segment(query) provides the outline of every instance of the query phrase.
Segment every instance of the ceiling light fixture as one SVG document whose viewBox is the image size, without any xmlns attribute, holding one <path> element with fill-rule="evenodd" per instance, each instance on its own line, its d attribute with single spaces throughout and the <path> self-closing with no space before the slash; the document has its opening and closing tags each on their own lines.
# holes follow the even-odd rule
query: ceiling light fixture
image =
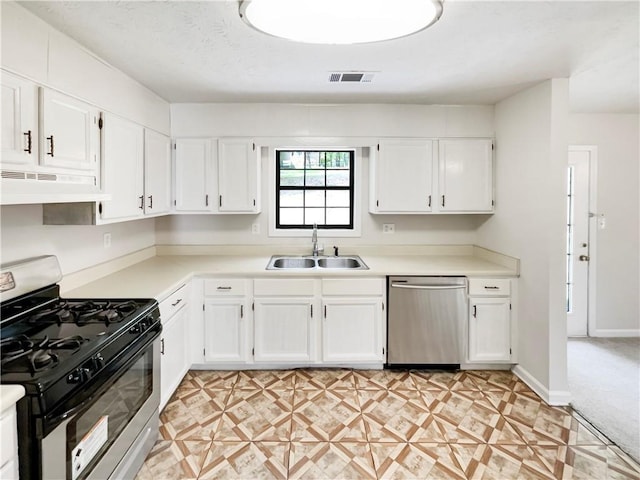
<svg viewBox="0 0 640 480">
<path fill-rule="evenodd" d="M 428 27 L 438 20 L 442 13 L 442 0 L 246 0 L 240 2 L 240 16 L 247 24 L 264 33 L 294 41 L 318 44 L 352 44 L 367 43 L 400 38 L 420 31 Z"/>
</svg>

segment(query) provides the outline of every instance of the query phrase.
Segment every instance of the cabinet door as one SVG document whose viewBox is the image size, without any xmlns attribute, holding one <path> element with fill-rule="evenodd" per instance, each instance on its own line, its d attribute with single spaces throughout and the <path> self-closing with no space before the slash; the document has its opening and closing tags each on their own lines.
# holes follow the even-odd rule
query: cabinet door
<svg viewBox="0 0 640 480">
<path fill-rule="evenodd" d="M 432 211 L 433 149 L 433 141 L 413 139 L 384 140 L 379 143 L 373 164 L 371 209 L 372 213 L 423 213 Z"/>
<path fill-rule="evenodd" d="M 170 141 L 169 137 L 150 130 L 145 130 L 144 137 L 144 185 L 145 205 L 144 210 L 146 215 L 165 213 L 169 212 L 170 208 L 170 174 L 171 170 Z"/>
<path fill-rule="evenodd" d="M 438 201 L 440 212 L 493 212 L 493 160 L 492 141 L 488 139 L 449 139 L 439 141 L 439 196 Z"/>
<path fill-rule="evenodd" d="M 202 212 L 212 212 L 213 200 L 211 192 L 211 176 L 212 172 L 211 161 L 211 141 L 207 139 L 177 139 L 176 143 L 175 160 L 175 210 L 179 211 Z"/>
<path fill-rule="evenodd" d="M 510 298 L 490 298 L 470 297 L 470 302 L 468 336 L 468 354 L 470 362 L 481 362 L 510 361 L 511 357 L 510 342 Z"/>
<path fill-rule="evenodd" d="M 346 298 L 342 299 L 324 299 L 323 304 L 323 317 L 322 321 L 323 341 L 323 362 L 346 362 L 350 363 L 367 362 L 382 362 L 384 358 L 382 340 L 382 298 L 369 298 L 351 299 Z"/>
<path fill-rule="evenodd" d="M 83 102 L 45 88 L 40 88 L 40 152 L 41 164 L 45 166 L 86 171 L 96 171 L 98 164 L 99 138 L 99 111 L 94 107 Z"/>
<path fill-rule="evenodd" d="M 308 362 L 314 360 L 313 343 L 315 338 L 313 326 L 313 303 L 311 299 L 305 298 L 264 298 L 255 300 L 254 323 L 255 327 L 254 338 L 254 361 L 259 362 L 275 362 L 279 363 Z"/>
<path fill-rule="evenodd" d="M 176 312 L 167 323 L 163 324 L 163 330 L 161 338 L 161 391 L 160 410 L 162 410 L 180 383 L 187 369 L 186 329 L 187 313 L 188 309 L 183 307 L 180 311 Z"/>
<path fill-rule="evenodd" d="M 143 173 L 144 151 L 144 127 L 110 114 L 104 114 L 102 132 L 102 185 L 105 192 L 111 195 L 111 200 L 103 201 L 100 219 L 105 220 L 135 218 L 142 216 L 144 211 Z"/>
<path fill-rule="evenodd" d="M 37 127 L 37 87 L 29 81 L 2 71 L 0 72 L 2 93 L 1 101 L 2 117 L 2 134 L 1 141 L 2 155 L 0 162 L 4 164 L 12 164 L 35 165 L 37 161 L 38 142 Z"/>
<path fill-rule="evenodd" d="M 259 213 L 259 149 L 253 141 L 248 139 L 219 139 L 218 144 L 218 185 L 219 191 L 218 208 L 219 212 L 240 213 Z"/>
<path fill-rule="evenodd" d="M 247 309 L 243 298 L 218 298 L 214 299 L 206 298 L 205 303 L 204 330 L 205 362 L 246 362 L 248 357 L 248 323 L 245 314 Z"/>
</svg>

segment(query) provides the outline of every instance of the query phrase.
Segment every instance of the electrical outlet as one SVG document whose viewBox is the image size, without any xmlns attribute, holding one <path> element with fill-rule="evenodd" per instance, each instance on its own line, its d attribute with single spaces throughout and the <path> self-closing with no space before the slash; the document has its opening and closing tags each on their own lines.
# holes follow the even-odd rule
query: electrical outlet
<svg viewBox="0 0 640 480">
<path fill-rule="evenodd" d="M 598 217 L 597 221 L 598 229 L 603 230 L 606 228 L 606 218 L 604 214 L 599 214 Z"/>
<path fill-rule="evenodd" d="M 383 233 L 387 233 L 391 234 L 395 233 L 395 224 L 383 224 Z"/>
<path fill-rule="evenodd" d="M 111 246 L 111 233 L 105 233 L 103 236 L 103 240 L 104 248 L 110 248 Z"/>
<path fill-rule="evenodd" d="M 252 224 L 251 233 L 255 235 L 260 233 L 260 224 L 258 223 L 254 223 Z"/>
</svg>

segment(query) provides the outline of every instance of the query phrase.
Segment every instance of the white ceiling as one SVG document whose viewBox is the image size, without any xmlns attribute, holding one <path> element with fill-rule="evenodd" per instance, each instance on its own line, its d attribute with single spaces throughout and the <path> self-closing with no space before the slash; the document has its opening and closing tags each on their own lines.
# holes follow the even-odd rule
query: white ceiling
<svg viewBox="0 0 640 480">
<path fill-rule="evenodd" d="M 639 112 L 639 102 L 640 1 L 468 1 L 446 0 L 441 20 L 428 29 L 406 38 L 368 45 L 322 46 L 289 42 L 254 31 L 239 18 L 237 1 L 26 1 L 21 4 L 170 102 L 416 103 L 423 104 L 493 104 L 528 86 L 549 78 L 570 77 L 571 110 L 582 112 Z M 337 71 L 376 71 L 373 82 L 362 84 L 328 83 L 329 73 Z"/>
</svg>

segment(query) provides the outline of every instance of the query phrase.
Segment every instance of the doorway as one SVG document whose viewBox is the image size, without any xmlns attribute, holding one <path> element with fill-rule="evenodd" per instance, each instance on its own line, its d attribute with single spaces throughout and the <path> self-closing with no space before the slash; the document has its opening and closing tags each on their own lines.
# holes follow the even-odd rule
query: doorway
<svg viewBox="0 0 640 480">
<path fill-rule="evenodd" d="M 596 212 L 596 146 L 570 146 L 568 153 L 567 194 L 567 234 L 566 257 L 567 261 L 566 290 L 567 331 L 568 337 L 581 336 L 589 336 L 595 325 L 595 276 L 596 230 L 593 226 L 597 217 Z"/>
</svg>

